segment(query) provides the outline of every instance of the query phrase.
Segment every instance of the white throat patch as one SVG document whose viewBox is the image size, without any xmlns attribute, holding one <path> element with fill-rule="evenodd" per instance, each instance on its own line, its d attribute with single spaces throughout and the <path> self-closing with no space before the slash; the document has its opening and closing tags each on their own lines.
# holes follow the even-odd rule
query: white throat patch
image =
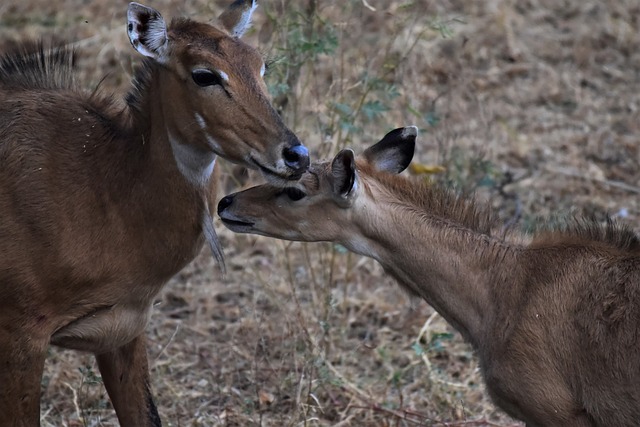
<svg viewBox="0 0 640 427">
<path fill-rule="evenodd" d="M 195 115 L 195 119 L 198 124 L 202 130 L 205 130 L 206 128 L 206 122 L 202 115 L 196 112 Z"/>
<path fill-rule="evenodd" d="M 187 144 L 181 142 L 175 138 L 167 131 L 168 136 L 177 166 L 180 171 L 187 180 L 198 187 L 205 187 L 209 182 L 215 166 L 216 155 L 212 152 L 198 149 Z"/>
</svg>

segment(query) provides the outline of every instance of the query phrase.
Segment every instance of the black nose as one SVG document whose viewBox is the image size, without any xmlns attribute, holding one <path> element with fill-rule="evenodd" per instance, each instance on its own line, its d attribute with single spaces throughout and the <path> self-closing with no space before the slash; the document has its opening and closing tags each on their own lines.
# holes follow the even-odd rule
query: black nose
<svg viewBox="0 0 640 427">
<path fill-rule="evenodd" d="M 218 215 L 220 215 L 222 211 L 223 211 L 232 204 L 233 200 L 233 195 L 228 195 L 223 198 L 219 201 L 217 209 Z"/>
<path fill-rule="evenodd" d="M 298 144 L 290 147 L 285 147 L 283 151 L 283 157 L 286 165 L 292 169 L 296 172 L 303 172 L 307 170 L 309 166 L 309 153 L 307 148 L 303 145 Z"/>
</svg>

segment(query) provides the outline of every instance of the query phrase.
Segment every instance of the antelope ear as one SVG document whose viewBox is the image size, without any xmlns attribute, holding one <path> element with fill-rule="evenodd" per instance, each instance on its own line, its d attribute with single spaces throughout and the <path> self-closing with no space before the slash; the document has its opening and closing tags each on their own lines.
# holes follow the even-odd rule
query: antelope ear
<svg viewBox="0 0 640 427">
<path fill-rule="evenodd" d="M 257 7 L 257 2 L 254 0 L 235 0 L 218 18 L 223 27 L 234 37 L 241 37 L 249 28 L 251 24 L 251 18 L 254 11 Z"/>
<path fill-rule="evenodd" d="M 168 41 L 165 21 L 159 12 L 152 8 L 131 1 L 128 8 L 127 15 L 128 20 L 127 31 L 131 44 L 138 52 L 159 62 L 164 62 L 167 54 Z"/>
<path fill-rule="evenodd" d="M 354 194 L 354 190 L 356 186 L 356 169 L 354 152 L 350 149 L 343 149 L 334 158 L 331 165 L 331 171 L 332 181 L 331 179 L 332 190 L 334 198 L 340 202 L 348 201 Z"/>
<path fill-rule="evenodd" d="M 408 167 L 413 157 L 415 149 L 415 142 L 418 130 L 414 125 L 393 130 L 384 136 L 379 142 L 365 150 L 363 154 L 366 160 L 378 170 L 398 174 Z"/>
</svg>

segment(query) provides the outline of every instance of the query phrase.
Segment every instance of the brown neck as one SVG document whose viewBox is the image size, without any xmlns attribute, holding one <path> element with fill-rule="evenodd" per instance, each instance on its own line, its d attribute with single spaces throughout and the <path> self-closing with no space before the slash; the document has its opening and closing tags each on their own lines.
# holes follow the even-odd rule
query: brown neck
<svg viewBox="0 0 640 427">
<path fill-rule="evenodd" d="M 354 219 L 357 229 L 352 235 L 357 235 L 361 241 L 353 238 L 342 243 L 351 250 L 374 258 L 409 291 L 423 298 L 475 346 L 484 335 L 489 324 L 498 316 L 494 302 L 497 293 L 505 292 L 503 283 L 509 283 L 509 292 L 517 292 L 515 280 L 508 282 L 506 278 L 516 277 L 518 248 L 492 236 L 484 229 L 483 220 L 473 206 L 464 203 L 454 195 L 424 185 L 419 190 L 426 204 L 435 208 L 429 210 L 406 197 L 397 198 L 389 191 L 382 197 L 376 192 L 375 205 L 367 200 L 356 202 Z"/>
<path fill-rule="evenodd" d="M 136 252 L 150 265 L 157 264 L 157 273 L 161 276 L 172 275 L 195 255 L 201 246 L 207 213 L 215 200 L 215 185 L 212 174 L 215 157 L 212 153 L 195 153 L 184 139 L 186 135 L 178 134 L 174 136 L 168 130 L 169 124 L 165 118 L 164 104 L 160 98 L 160 88 L 152 86 L 161 84 L 156 77 L 138 87 L 135 102 L 129 101 L 127 107 L 120 113 L 119 122 L 123 131 L 117 143 L 105 146 L 107 152 L 101 154 L 114 160 L 96 163 L 109 165 L 109 173 L 119 175 L 111 180 L 110 188 L 104 190 L 111 194 L 110 208 L 114 212 L 103 220 L 111 222 L 122 221 L 122 230 L 136 230 L 136 235 L 130 237 L 141 250 Z M 207 179 L 193 183 L 179 162 L 188 163 L 187 171 L 200 176 L 206 175 Z"/>
<path fill-rule="evenodd" d="M 162 87 L 170 87 L 173 82 L 165 81 L 173 77 L 160 75 L 159 66 L 151 62 L 146 62 L 137 71 L 134 83 L 134 88 L 127 97 L 128 110 L 133 119 L 134 130 L 144 137 L 147 142 L 153 142 L 150 148 L 152 155 L 152 160 L 160 162 L 160 167 L 167 166 L 171 170 L 162 170 L 163 173 L 179 171 L 181 176 L 176 179 L 181 180 L 186 179 L 190 186 L 207 191 L 211 180 L 216 158 L 215 154 L 209 150 L 205 150 L 203 144 L 193 143 L 204 139 L 204 135 L 198 135 L 200 131 L 194 122 L 193 117 L 183 117 L 179 111 L 189 111 L 188 106 L 174 105 L 180 97 L 162 92 Z M 177 100 L 169 103 L 165 99 L 173 99 Z"/>
</svg>

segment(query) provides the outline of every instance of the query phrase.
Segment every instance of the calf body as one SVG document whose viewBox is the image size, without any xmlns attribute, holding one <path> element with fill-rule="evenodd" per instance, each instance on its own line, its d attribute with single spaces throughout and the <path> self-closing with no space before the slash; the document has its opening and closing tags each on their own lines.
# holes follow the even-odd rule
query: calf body
<svg viewBox="0 0 640 427">
<path fill-rule="evenodd" d="M 343 150 L 330 162 L 314 163 L 300 181 L 287 187 L 259 186 L 223 198 L 217 208 L 224 225 L 237 232 L 254 233 L 290 240 L 337 242 L 357 253 L 374 258 L 408 291 L 424 299 L 472 344 L 478 356 L 488 390 L 497 405 L 529 426 L 636 426 L 640 419 L 640 280 L 640 239 L 631 231 L 615 225 L 577 224 L 562 230 L 541 231 L 532 237 L 502 232 L 487 207 L 440 187 L 395 176 L 408 166 L 413 154 L 417 129 L 410 127 L 393 131 L 356 159 L 351 150 Z"/>
</svg>

